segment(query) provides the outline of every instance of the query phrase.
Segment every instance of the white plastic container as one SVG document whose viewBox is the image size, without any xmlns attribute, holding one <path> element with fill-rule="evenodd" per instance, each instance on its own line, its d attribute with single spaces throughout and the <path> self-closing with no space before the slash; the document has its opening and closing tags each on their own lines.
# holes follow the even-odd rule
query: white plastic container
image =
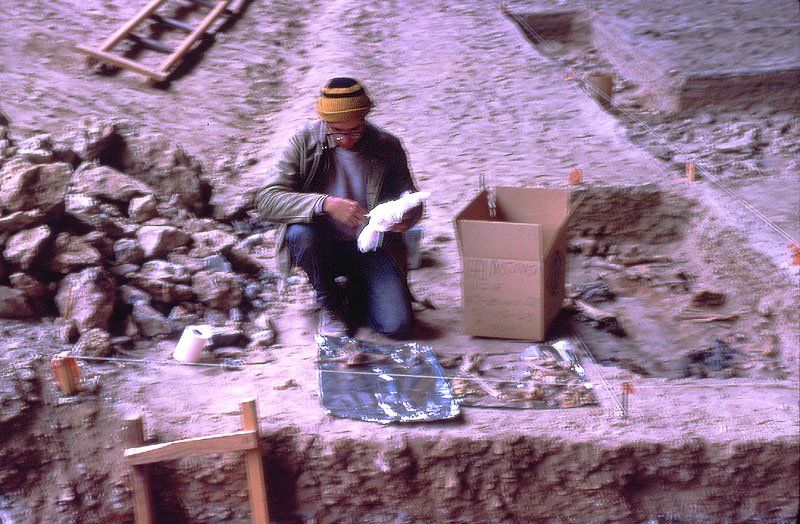
<svg viewBox="0 0 800 524">
<path fill-rule="evenodd" d="M 173 358 L 178 361 L 186 363 L 194 363 L 198 361 L 205 345 L 212 336 L 211 327 L 206 325 L 190 325 L 185 328 L 177 344 L 173 353 Z"/>
</svg>

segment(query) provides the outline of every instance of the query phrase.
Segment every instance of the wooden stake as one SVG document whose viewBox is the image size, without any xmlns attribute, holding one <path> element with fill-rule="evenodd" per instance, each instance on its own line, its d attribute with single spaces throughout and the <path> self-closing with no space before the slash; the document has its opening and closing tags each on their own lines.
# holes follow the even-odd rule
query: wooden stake
<svg viewBox="0 0 800 524">
<path fill-rule="evenodd" d="M 146 465 L 133 465 L 129 469 L 133 492 L 134 514 L 136 524 L 155 524 L 150 484 L 149 472 Z M 133 448 L 142 446 L 145 442 L 143 421 L 141 415 L 124 420 L 122 428 L 122 440 L 127 447 Z"/>
<path fill-rule="evenodd" d="M 694 181 L 696 180 L 696 176 L 695 165 L 692 163 L 687 163 L 685 166 L 685 178 L 690 181 Z"/>
<path fill-rule="evenodd" d="M 254 524 L 270 524 L 267 497 L 267 489 L 260 448 L 256 448 L 245 451 L 245 456 L 249 495 Z M 258 419 L 255 398 L 241 402 L 242 427 L 246 431 L 255 431 L 258 441 Z"/>
</svg>

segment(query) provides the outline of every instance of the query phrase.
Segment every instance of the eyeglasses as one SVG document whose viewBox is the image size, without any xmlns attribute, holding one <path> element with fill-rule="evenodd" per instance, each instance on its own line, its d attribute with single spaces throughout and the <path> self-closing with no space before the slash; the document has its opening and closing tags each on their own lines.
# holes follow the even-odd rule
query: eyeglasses
<svg viewBox="0 0 800 524">
<path fill-rule="evenodd" d="M 362 136 L 364 132 L 363 128 L 357 131 L 345 132 L 331 132 L 326 135 L 330 137 L 335 141 L 340 142 L 346 137 L 350 137 L 357 138 Z"/>
</svg>

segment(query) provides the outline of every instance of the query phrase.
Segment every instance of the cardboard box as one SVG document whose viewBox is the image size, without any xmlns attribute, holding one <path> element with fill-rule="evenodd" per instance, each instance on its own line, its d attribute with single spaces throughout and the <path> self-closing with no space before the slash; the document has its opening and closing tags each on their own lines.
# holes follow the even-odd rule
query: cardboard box
<svg viewBox="0 0 800 524">
<path fill-rule="evenodd" d="M 466 335 L 539 341 L 545 340 L 548 327 L 561 308 L 565 294 L 567 227 L 569 212 L 569 190 L 554 189 L 497 187 L 495 191 L 495 214 L 491 213 L 488 191 L 483 191 L 455 217 L 455 226 L 462 263 L 462 286 L 463 328 Z"/>
</svg>

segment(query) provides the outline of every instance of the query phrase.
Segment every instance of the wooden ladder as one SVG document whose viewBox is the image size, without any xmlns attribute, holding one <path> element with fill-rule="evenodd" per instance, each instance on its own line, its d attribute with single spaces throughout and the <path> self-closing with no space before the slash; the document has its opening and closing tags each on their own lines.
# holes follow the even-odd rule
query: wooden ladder
<svg viewBox="0 0 800 524">
<path fill-rule="evenodd" d="M 168 0 L 151 0 L 144 8 L 109 37 L 97 48 L 80 45 L 75 46 L 77 51 L 89 56 L 92 62 L 100 61 L 144 75 L 152 83 L 163 82 L 167 80 L 172 70 L 180 60 L 205 33 L 214 21 L 224 13 L 229 12 L 228 7 L 229 1 L 191 0 L 191 2 L 211 9 L 198 26 L 194 27 L 177 20 L 159 15 L 155 11 Z M 113 53 L 112 49 L 126 38 L 142 46 L 169 55 L 156 69 L 152 69 L 118 54 Z M 150 18 L 163 26 L 190 34 L 175 48 L 172 48 L 158 41 L 133 34 L 136 27 Z"/>
<path fill-rule="evenodd" d="M 125 419 L 122 431 L 122 437 L 127 448 L 124 452 L 124 461 L 129 466 L 133 495 L 135 524 L 152 524 L 156 522 L 147 465 L 151 463 L 210 454 L 235 451 L 243 451 L 245 455 L 245 463 L 252 519 L 254 524 L 270 524 L 266 493 L 267 489 L 259 443 L 258 422 L 255 400 L 249 399 L 240 403 L 243 431 L 205 437 L 194 438 L 158 444 L 145 445 L 143 420 L 141 416 Z"/>
</svg>

